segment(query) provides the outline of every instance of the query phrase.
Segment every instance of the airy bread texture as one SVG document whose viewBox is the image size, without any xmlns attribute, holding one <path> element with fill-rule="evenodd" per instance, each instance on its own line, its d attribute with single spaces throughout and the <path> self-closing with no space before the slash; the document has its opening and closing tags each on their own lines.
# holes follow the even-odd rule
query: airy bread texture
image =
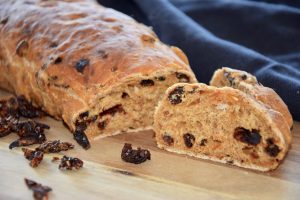
<svg viewBox="0 0 300 200">
<path fill-rule="evenodd" d="M 130 17 L 111 9 L 103 7 L 92 1 L 86 0 L 66 0 L 54 1 L 32 0 L 0 0 L 0 87 L 19 95 L 23 95 L 35 105 L 40 107 L 48 113 L 58 119 L 62 119 L 72 131 L 78 131 L 91 137 L 102 137 L 119 133 L 130 130 L 144 129 L 152 126 L 154 109 L 165 90 L 174 83 L 183 82 L 193 82 L 197 81 L 189 66 L 188 60 L 182 51 L 175 47 L 170 47 L 160 42 L 156 35 L 150 28 L 138 23 Z"/>
<path fill-rule="evenodd" d="M 293 120 L 291 115 L 286 105 L 277 93 L 272 89 L 264 86 L 257 81 L 256 77 L 244 71 L 237 70 L 225 67 L 216 70 L 210 82 L 210 85 L 218 87 L 222 87 L 226 86 L 238 89 L 253 97 L 257 100 L 260 101 L 270 108 L 282 113 L 290 128 L 292 128 Z"/>
<path fill-rule="evenodd" d="M 172 86 L 167 90 L 162 100 L 159 104 L 155 112 L 154 121 L 154 128 L 156 135 L 156 140 L 159 148 L 178 153 L 235 165 L 242 167 L 264 171 L 275 169 L 284 158 L 288 150 L 291 143 L 291 135 L 289 127 L 281 113 L 274 110 L 270 109 L 260 102 L 239 90 L 228 87 L 219 88 L 202 84 L 192 84 L 180 83 Z"/>
</svg>

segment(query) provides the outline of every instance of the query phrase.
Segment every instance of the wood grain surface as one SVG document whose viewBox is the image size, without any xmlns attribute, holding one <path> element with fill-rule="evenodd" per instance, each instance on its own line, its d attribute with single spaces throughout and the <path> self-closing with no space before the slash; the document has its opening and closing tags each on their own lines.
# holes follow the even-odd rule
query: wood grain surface
<svg viewBox="0 0 300 200">
<path fill-rule="evenodd" d="M 48 140 L 58 139 L 75 143 L 75 149 L 58 154 L 46 154 L 43 161 L 39 167 L 34 169 L 30 167 L 20 148 L 9 150 L 8 145 L 18 137 L 14 134 L 0 139 L 0 199 L 32 199 L 32 193 L 24 184 L 25 177 L 52 187 L 53 191 L 49 194 L 49 199 L 70 199 L 74 200 L 83 199 L 185 199 L 300 199 L 300 123 L 295 121 L 292 147 L 283 163 L 277 170 L 266 173 L 261 173 L 236 167 L 170 153 L 157 148 L 154 140 L 152 131 L 146 131 L 135 133 L 129 133 L 102 139 L 91 142 L 92 148 L 86 152 L 73 141 L 71 133 L 63 126 L 61 122 L 48 117 L 39 120 L 51 126 L 51 128 L 46 134 Z M 120 157 L 121 150 L 125 142 L 132 143 L 135 147 L 139 146 L 150 150 L 152 155 L 151 160 L 139 165 L 132 164 L 123 162 Z M 59 156 L 66 155 L 78 157 L 84 160 L 84 168 L 77 171 L 62 171 L 58 169 L 58 163 L 51 162 L 52 156 Z M 0 91 L 0 96 L 5 94 Z"/>
</svg>

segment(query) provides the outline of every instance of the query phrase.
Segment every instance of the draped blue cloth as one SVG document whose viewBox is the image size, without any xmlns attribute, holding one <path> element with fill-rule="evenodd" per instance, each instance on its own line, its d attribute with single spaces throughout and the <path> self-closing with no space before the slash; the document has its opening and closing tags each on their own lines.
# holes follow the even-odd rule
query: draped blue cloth
<svg viewBox="0 0 300 200">
<path fill-rule="evenodd" d="M 116 9 L 135 18 L 136 20 L 152 27 L 162 41 L 170 45 L 178 46 L 187 54 L 192 68 L 197 77 L 200 82 L 208 83 L 214 71 L 223 66 L 244 70 L 257 76 L 258 81 L 264 85 L 272 88 L 278 93 L 288 106 L 295 120 L 300 120 L 300 1 L 282 0 L 249 1 L 245 0 L 125 0 L 98 0 L 102 5 Z"/>
</svg>

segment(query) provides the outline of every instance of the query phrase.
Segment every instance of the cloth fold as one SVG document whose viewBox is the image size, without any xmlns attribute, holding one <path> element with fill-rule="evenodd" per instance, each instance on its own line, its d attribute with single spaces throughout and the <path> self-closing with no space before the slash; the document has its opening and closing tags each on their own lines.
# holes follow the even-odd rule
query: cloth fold
<svg viewBox="0 0 300 200">
<path fill-rule="evenodd" d="M 137 20 L 148 25 L 152 26 L 154 30 L 162 41 L 168 44 L 180 47 L 187 55 L 190 61 L 190 65 L 200 82 L 208 83 L 214 71 L 223 66 L 244 70 L 255 75 L 259 81 L 264 85 L 273 88 L 282 98 L 288 106 L 295 120 L 300 120 L 300 9 L 289 5 L 278 4 L 278 0 L 263 2 L 240 0 L 174 0 L 170 1 L 166 0 L 127 0 L 121 1 L 109 0 L 99 0 L 99 2 L 105 6 L 111 7 L 132 16 Z"/>
</svg>

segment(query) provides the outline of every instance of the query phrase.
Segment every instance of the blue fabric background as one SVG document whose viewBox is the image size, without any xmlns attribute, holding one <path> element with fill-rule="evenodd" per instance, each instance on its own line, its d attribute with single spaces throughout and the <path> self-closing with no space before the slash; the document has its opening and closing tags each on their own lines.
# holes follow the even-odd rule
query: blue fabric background
<svg viewBox="0 0 300 200">
<path fill-rule="evenodd" d="M 98 0 L 102 5 L 116 9 L 133 17 L 138 21 L 153 27 L 154 30 L 162 41 L 170 45 L 174 45 L 180 47 L 187 55 L 190 61 L 191 66 L 199 81 L 207 83 L 216 69 L 223 66 L 244 70 L 254 74 L 263 85 L 273 88 L 283 99 L 288 106 L 295 120 L 300 120 L 300 1 L 282 0 L 249 1 L 245 0 L 138 0 Z"/>
</svg>

